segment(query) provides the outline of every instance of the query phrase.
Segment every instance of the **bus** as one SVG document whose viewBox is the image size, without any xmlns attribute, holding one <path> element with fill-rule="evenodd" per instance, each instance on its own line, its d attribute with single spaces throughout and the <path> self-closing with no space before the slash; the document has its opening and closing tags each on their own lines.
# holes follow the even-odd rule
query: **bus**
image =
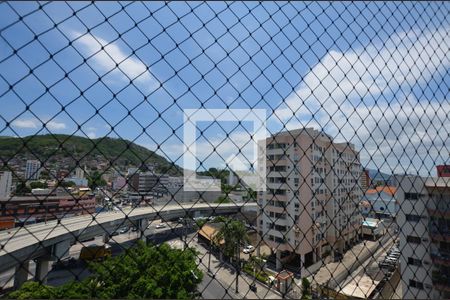
<svg viewBox="0 0 450 300">
<path fill-rule="evenodd" d="M 86 261 L 99 261 L 112 256 L 111 246 L 108 244 L 101 245 L 97 245 L 93 244 L 88 246 L 83 247 L 80 253 L 80 259 Z"/>
</svg>

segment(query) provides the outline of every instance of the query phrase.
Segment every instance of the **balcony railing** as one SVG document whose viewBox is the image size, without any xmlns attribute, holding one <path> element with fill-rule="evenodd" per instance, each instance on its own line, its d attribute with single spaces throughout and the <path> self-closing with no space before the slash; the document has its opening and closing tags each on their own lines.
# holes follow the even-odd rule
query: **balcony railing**
<svg viewBox="0 0 450 300">
<path fill-rule="evenodd" d="M 435 270 L 432 274 L 432 282 L 434 287 L 438 290 L 449 292 L 450 292 L 450 276 L 449 276 L 445 274 L 441 274 L 439 271 Z"/>
<path fill-rule="evenodd" d="M 450 253 L 442 252 L 432 252 L 431 254 L 431 258 L 433 262 L 433 263 L 448 266 L 450 266 Z"/>
<path fill-rule="evenodd" d="M 450 218 L 450 207 L 448 208 L 444 208 L 444 209 L 433 207 L 434 208 L 428 207 L 427 208 L 428 214 L 431 216 L 445 218 Z"/>
</svg>

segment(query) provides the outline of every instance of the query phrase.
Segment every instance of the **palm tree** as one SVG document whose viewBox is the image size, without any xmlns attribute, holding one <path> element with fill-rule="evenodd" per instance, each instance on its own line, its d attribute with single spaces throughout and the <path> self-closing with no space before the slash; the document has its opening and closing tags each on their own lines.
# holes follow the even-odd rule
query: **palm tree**
<svg viewBox="0 0 450 300">
<path fill-rule="evenodd" d="M 233 257 L 236 253 L 236 288 L 235 290 L 238 294 L 238 280 L 240 268 L 240 246 L 244 243 L 249 243 L 249 238 L 244 223 L 240 221 L 236 220 L 226 219 L 223 225 L 218 232 L 214 237 L 215 242 L 220 245 L 220 241 L 224 240 L 224 247 L 223 251 L 226 256 Z"/>
<path fill-rule="evenodd" d="M 236 249 L 240 249 L 240 246 L 244 243 L 248 243 L 249 239 L 247 231 L 243 222 L 237 220 L 227 219 L 223 221 L 223 225 L 218 232 L 214 237 L 215 242 L 219 245 L 222 240 L 224 241 L 224 247 L 223 252 L 227 257 L 232 257 L 236 254 Z"/>
</svg>

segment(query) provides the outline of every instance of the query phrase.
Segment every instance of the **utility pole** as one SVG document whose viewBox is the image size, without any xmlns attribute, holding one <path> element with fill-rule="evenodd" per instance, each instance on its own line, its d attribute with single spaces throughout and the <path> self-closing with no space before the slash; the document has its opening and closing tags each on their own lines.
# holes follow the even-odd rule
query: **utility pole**
<svg viewBox="0 0 450 300">
<path fill-rule="evenodd" d="M 210 265 L 211 255 L 211 251 L 212 249 L 211 244 L 212 242 L 210 238 L 209 243 L 209 249 L 208 264 L 208 272 L 211 273 Z"/>
<path fill-rule="evenodd" d="M 236 259 L 237 263 L 236 270 L 236 282 L 235 293 L 238 294 L 239 292 L 238 288 L 239 286 L 238 281 L 239 277 L 240 263 L 240 241 L 238 241 L 237 246 L 237 255 Z"/>
</svg>

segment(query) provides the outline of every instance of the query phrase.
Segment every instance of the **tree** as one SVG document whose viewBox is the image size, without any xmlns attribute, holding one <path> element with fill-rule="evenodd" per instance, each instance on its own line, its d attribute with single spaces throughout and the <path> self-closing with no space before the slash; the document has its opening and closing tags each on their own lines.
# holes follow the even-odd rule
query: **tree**
<svg viewBox="0 0 450 300">
<path fill-rule="evenodd" d="M 59 186 L 64 187 L 75 187 L 76 185 L 76 183 L 72 181 L 62 181 L 59 185 Z"/>
<path fill-rule="evenodd" d="M 40 174 L 40 178 L 45 180 L 49 180 L 51 179 L 50 176 L 49 172 L 46 170 L 42 170 Z"/>
<path fill-rule="evenodd" d="M 305 299 L 311 299 L 311 284 L 307 278 L 305 277 L 303 277 L 302 280 L 302 298 Z"/>
<path fill-rule="evenodd" d="M 106 186 L 106 182 L 105 180 L 101 178 L 101 174 L 97 171 L 95 171 L 87 178 L 89 187 L 93 190 L 98 187 L 101 186 Z"/>
<path fill-rule="evenodd" d="M 236 249 L 244 243 L 248 243 L 249 239 L 246 227 L 245 227 L 244 223 L 238 220 L 227 219 L 223 224 L 223 225 L 215 236 L 215 242 L 219 243 L 223 238 L 224 242 L 224 254 L 229 257 L 233 257 L 236 253 Z"/>
<path fill-rule="evenodd" d="M 219 244 L 222 239 L 224 240 L 224 249 L 223 253 L 229 257 L 234 257 L 236 254 L 236 266 L 235 264 L 236 272 L 236 278 L 235 280 L 236 288 L 235 292 L 238 293 L 238 287 L 240 268 L 240 260 L 239 256 L 240 252 L 240 247 L 244 242 L 247 243 L 249 242 L 248 234 L 244 223 L 238 220 L 234 220 L 228 219 L 223 224 L 223 225 L 218 232 L 214 237 L 215 242 Z"/>
<path fill-rule="evenodd" d="M 101 263 L 93 263 L 88 266 L 92 275 L 80 282 L 70 282 L 58 287 L 52 287 L 39 284 L 35 282 L 27 282 L 18 290 L 10 293 L 6 297 L 16 299 L 60 299 L 64 298 L 79 299 L 95 298 L 102 299 L 128 298 L 135 299 L 150 298 L 191 299 L 196 295 L 197 285 L 202 281 L 203 275 L 196 263 L 196 251 L 190 247 L 184 250 L 172 249 L 167 243 L 159 246 L 149 246 L 140 241 L 137 246 L 116 257 L 108 259 Z"/>
<path fill-rule="evenodd" d="M 256 202 L 257 196 L 257 192 L 252 189 L 249 187 L 247 190 L 247 195 L 245 196 L 245 200 L 251 202 Z"/>
<path fill-rule="evenodd" d="M 27 187 L 25 182 L 21 182 L 17 184 L 15 194 L 18 195 L 23 195 L 31 192 L 31 189 L 28 187 Z"/>
<path fill-rule="evenodd" d="M 42 188 L 47 188 L 48 186 L 46 182 L 35 181 L 30 183 L 30 187 L 31 189 Z"/>
<path fill-rule="evenodd" d="M 222 204 L 223 203 L 230 203 L 232 202 L 230 198 L 228 196 L 222 195 L 224 196 L 220 196 L 215 202 L 216 203 Z"/>
</svg>

